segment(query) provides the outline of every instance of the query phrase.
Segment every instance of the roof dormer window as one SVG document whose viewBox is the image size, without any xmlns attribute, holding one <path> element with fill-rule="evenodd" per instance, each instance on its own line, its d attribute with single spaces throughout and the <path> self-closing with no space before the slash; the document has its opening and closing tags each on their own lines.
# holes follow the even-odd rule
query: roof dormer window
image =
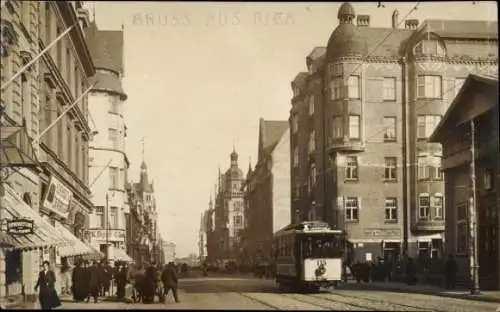
<svg viewBox="0 0 500 312">
<path fill-rule="evenodd" d="M 426 55 L 440 56 L 444 56 L 445 54 L 445 50 L 441 43 L 437 40 L 422 40 L 416 45 L 414 49 L 414 53 L 417 55 L 421 54 Z"/>
</svg>

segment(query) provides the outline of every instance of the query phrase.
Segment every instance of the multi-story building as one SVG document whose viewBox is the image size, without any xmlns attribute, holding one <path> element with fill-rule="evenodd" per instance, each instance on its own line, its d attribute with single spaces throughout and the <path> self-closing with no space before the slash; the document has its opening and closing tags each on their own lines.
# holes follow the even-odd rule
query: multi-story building
<svg viewBox="0 0 500 312">
<path fill-rule="evenodd" d="M 174 243 L 164 241 L 162 247 L 164 255 L 164 263 L 167 264 L 170 262 L 171 262 L 175 261 L 176 255 L 176 246 Z"/>
<path fill-rule="evenodd" d="M 216 197 L 215 208 L 215 230 L 218 244 L 217 259 L 224 262 L 235 261 L 240 258 L 240 250 L 241 232 L 244 228 L 243 194 L 241 187 L 244 180 L 243 172 L 238 165 L 238 155 L 234 149 L 230 156 L 230 168 L 226 171 L 224 175 L 219 174 L 219 182 L 218 193 Z"/>
<path fill-rule="evenodd" d="M 201 213 L 200 226 L 198 238 L 198 250 L 200 261 L 201 262 L 203 263 L 206 259 L 207 255 L 207 231 L 208 219 L 210 212 L 207 210 Z M 211 197 L 210 199 L 210 203 L 212 201 Z"/>
<path fill-rule="evenodd" d="M 124 119 L 124 103 L 127 97 L 122 87 L 122 80 L 124 73 L 123 54 L 123 30 L 99 30 L 94 20 L 86 30 L 86 38 L 95 64 L 96 72 L 94 77 L 95 83 L 89 95 L 89 108 L 96 129 L 90 143 L 89 158 L 92 195 L 92 201 L 96 209 L 91 217 L 90 232 L 93 246 L 99 248 L 104 252 L 108 245 L 113 246 L 108 257 L 125 257 L 125 242 L 126 216 L 129 212 L 126 187 L 129 164 L 125 149 L 126 125 Z"/>
<path fill-rule="evenodd" d="M 88 121 L 87 100 L 86 91 L 95 72 L 92 60 L 85 40 L 84 31 L 88 26 L 88 13 L 82 6 L 80 1 L 62 2 L 21 2 L 7 1 L 2 9 L 2 22 L 7 21 L 18 44 L 9 57 L 2 59 L 2 84 L 31 60 L 38 57 L 42 49 L 56 41 L 54 46 L 16 79 L 2 93 L 2 102 L 7 104 L 4 119 L 7 124 L 23 125 L 27 134 L 19 136 L 21 145 L 19 150 L 33 159 L 38 158 L 39 172 L 24 170 L 11 174 L 12 185 L 28 205 L 39 211 L 46 221 L 37 225 L 41 230 L 34 231 L 31 248 L 44 244 L 37 241 L 46 233 L 54 231 L 46 228 L 44 224 L 51 224 L 60 237 L 72 243 L 71 247 L 61 248 L 46 248 L 41 255 L 37 251 L 25 252 L 21 255 L 12 254 L 7 258 L 19 258 L 20 267 L 8 265 L 9 268 L 22 273 L 25 296 L 33 297 L 33 288 L 41 260 L 48 260 L 57 267 L 64 261 L 71 261 L 73 257 L 92 251 L 83 241 L 87 240 L 88 215 L 92 209 L 88 184 L 88 143 L 90 136 Z M 32 220 L 38 222 L 38 217 L 31 215 Z M 74 25 L 72 29 L 64 35 L 65 30 Z M 2 40 L 5 33 L 2 27 Z M 32 143 L 28 138 L 35 139 Z"/>
<path fill-rule="evenodd" d="M 158 244 L 157 239 L 158 232 L 157 221 L 157 210 L 153 182 L 149 183 L 147 168 L 146 163 L 143 161 L 141 165 L 140 179 L 138 183 L 131 183 L 131 191 L 133 194 L 134 204 L 134 214 L 137 214 L 141 225 L 143 226 L 136 230 L 138 235 L 133 237 L 135 244 L 137 256 L 141 259 L 141 263 L 149 262 L 156 258 L 158 254 L 155 250 Z"/>
<path fill-rule="evenodd" d="M 444 187 L 440 166 L 441 146 L 427 140 L 467 74 L 471 72 L 497 71 L 498 65 L 497 22 L 476 21 L 426 20 L 420 26 L 418 20 L 405 20 L 405 29 L 400 29 L 397 10 L 392 17 L 392 28 L 370 27 L 370 16 L 358 14 L 355 26 L 355 11 L 351 4 L 343 3 L 338 12 L 339 24 L 332 34 L 326 47 L 315 48 L 306 60 L 308 72 L 301 73 L 292 81 L 293 96 L 290 117 L 291 139 L 292 205 L 291 214 L 304 219 L 323 219 L 347 231 L 354 248 L 353 257 L 360 260 L 390 254 L 395 257 L 403 251 L 425 257 L 430 254 L 436 256 L 442 252 L 444 225 Z"/>
<path fill-rule="evenodd" d="M 245 193 L 246 211 L 245 221 L 247 221 L 245 254 L 250 257 L 249 262 L 254 263 L 262 261 L 270 262 L 272 258 L 272 239 L 273 233 L 290 224 L 290 185 L 290 135 L 288 131 L 288 121 L 271 121 L 260 118 L 259 123 L 258 156 L 258 161 L 254 170 L 249 170 L 244 186 Z"/>
<path fill-rule="evenodd" d="M 500 241 L 497 236 L 500 225 L 500 174 L 499 114 L 498 93 L 498 77 L 469 75 L 462 88 L 430 139 L 443 145 L 442 167 L 445 175 L 446 252 L 453 255 L 458 265 L 458 279 L 470 283 L 470 248 L 477 239 L 476 250 L 478 254 L 479 278 L 481 289 L 500 289 Z M 474 223 L 474 215 L 477 220 L 475 228 L 477 236 L 471 237 L 470 225 Z M 474 167 L 471 166 L 471 159 L 475 159 Z M 472 154 L 472 146 L 474 146 L 474 154 Z"/>
</svg>

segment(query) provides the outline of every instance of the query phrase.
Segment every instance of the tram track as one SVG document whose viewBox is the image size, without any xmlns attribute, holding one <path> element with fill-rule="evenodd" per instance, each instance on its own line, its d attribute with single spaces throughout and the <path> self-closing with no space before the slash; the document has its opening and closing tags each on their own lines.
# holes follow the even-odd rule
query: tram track
<svg viewBox="0 0 500 312">
<path fill-rule="evenodd" d="M 388 310 L 399 311 L 403 310 L 408 311 L 414 311 L 437 312 L 449 312 L 445 310 L 433 308 L 425 308 L 421 306 L 411 305 L 399 303 L 396 303 L 379 299 L 371 298 L 363 296 L 348 295 L 343 293 L 333 292 L 317 294 L 311 294 L 311 297 L 317 298 L 333 302 L 337 302 L 345 304 L 350 305 L 356 306 L 364 309 L 380 311 Z M 351 301 L 346 301 L 349 299 L 356 300 L 361 302 L 365 301 L 367 304 L 354 303 Z"/>
</svg>

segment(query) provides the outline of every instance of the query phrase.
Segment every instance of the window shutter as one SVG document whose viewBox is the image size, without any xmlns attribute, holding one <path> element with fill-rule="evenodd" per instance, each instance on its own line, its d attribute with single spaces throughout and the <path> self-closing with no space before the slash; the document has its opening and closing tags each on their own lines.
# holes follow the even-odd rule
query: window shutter
<svg viewBox="0 0 500 312">
<path fill-rule="evenodd" d="M 358 210 L 360 210 L 361 212 L 362 206 L 362 197 L 358 197 Z"/>
</svg>

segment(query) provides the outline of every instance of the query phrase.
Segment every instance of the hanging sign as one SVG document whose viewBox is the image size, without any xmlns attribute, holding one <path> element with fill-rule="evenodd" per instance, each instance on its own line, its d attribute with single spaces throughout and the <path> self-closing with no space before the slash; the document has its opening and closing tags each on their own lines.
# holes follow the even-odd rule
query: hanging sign
<svg viewBox="0 0 500 312">
<path fill-rule="evenodd" d="M 33 220 L 25 218 L 19 218 L 15 219 L 9 220 L 6 221 L 7 229 L 7 233 L 11 235 L 26 235 L 33 234 L 34 230 L 34 224 Z"/>
</svg>

